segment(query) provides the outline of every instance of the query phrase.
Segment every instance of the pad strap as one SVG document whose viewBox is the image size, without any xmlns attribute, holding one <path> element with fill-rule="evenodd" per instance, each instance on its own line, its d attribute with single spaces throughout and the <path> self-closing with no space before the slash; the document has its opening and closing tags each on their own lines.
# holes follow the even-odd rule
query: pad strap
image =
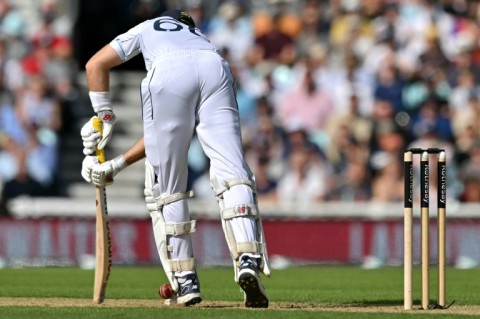
<svg viewBox="0 0 480 319">
<path fill-rule="evenodd" d="M 226 234 L 228 238 L 232 258 L 236 260 L 241 254 L 246 253 L 254 253 L 263 254 L 264 250 L 263 248 L 263 244 L 258 242 L 253 241 L 245 242 L 236 242 L 236 241 L 229 227 L 226 227 Z M 238 205 L 230 208 L 226 208 L 222 210 L 221 215 L 224 223 L 234 218 L 251 216 L 255 218 L 255 220 L 259 220 L 259 216 L 258 211 L 256 205 L 242 204 L 244 205 Z"/>
<path fill-rule="evenodd" d="M 196 263 L 195 258 L 187 258 L 185 259 L 174 259 L 168 260 L 169 266 L 170 264 L 170 269 L 172 272 L 181 271 L 190 271 L 195 270 L 195 267 Z"/>
<path fill-rule="evenodd" d="M 253 192 L 256 193 L 255 183 L 247 179 L 233 179 L 226 181 L 220 186 L 216 189 L 215 190 L 215 196 L 220 198 L 222 194 L 234 186 L 241 185 L 246 185 L 252 188 Z"/>
<path fill-rule="evenodd" d="M 262 254 L 264 253 L 263 244 L 258 242 L 241 242 L 236 244 L 236 251 L 237 255 L 240 255 L 244 253 L 255 253 Z"/>
<path fill-rule="evenodd" d="M 167 235 L 174 236 L 178 236 L 190 233 L 192 233 L 196 231 L 196 220 L 191 220 L 191 221 L 175 223 L 166 223 L 165 226 L 165 234 Z"/>
<path fill-rule="evenodd" d="M 182 193 L 167 194 L 163 194 L 153 199 L 153 190 L 145 188 L 145 195 L 147 203 L 146 204 L 148 211 L 162 211 L 163 207 L 174 202 L 190 198 L 194 196 L 194 192 L 192 190 Z"/>
<path fill-rule="evenodd" d="M 228 220 L 237 217 L 253 216 L 256 220 L 258 217 L 258 211 L 256 205 L 251 205 L 246 204 L 242 205 L 238 205 L 233 207 L 223 209 L 221 213 L 222 213 L 222 217 L 224 220 Z"/>
</svg>

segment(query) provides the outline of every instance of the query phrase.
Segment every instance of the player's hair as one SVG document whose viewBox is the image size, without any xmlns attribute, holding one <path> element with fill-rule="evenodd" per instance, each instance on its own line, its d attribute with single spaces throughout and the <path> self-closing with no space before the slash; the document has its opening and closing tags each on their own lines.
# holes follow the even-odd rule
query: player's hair
<svg viewBox="0 0 480 319">
<path fill-rule="evenodd" d="M 190 14 L 185 11 L 181 10 L 173 9 L 172 10 L 168 10 L 163 12 L 160 16 L 168 16 L 173 18 L 191 27 L 195 27 L 196 26 L 194 21 Z"/>
</svg>

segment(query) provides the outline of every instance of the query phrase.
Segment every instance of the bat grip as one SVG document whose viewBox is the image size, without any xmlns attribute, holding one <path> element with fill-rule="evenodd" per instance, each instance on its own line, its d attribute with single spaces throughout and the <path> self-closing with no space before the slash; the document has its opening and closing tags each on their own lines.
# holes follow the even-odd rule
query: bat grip
<svg viewBox="0 0 480 319">
<path fill-rule="evenodd" d="M 103 124 L 100 118 L 96 117 L 95 116 L 92 120 L 93 128 L 96 130 L 102 135 L 103 131 Z M 99 162 L 100 163 L 104 163 L 105 161 L 105 154 L 104 149 L 98 149 L 97 147 L 96 151 L 96 155 Z"/>
</svg>

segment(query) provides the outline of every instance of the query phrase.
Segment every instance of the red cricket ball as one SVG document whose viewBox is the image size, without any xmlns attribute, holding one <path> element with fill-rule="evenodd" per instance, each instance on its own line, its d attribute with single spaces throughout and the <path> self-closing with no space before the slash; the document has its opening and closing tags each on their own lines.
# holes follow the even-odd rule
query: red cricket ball
<svg viewBox="0 0 480 319">
<path fill-rule="evenodd" d="M 159 289 L 158 292 L 161 298 L 166 299 L 170 299 L 173 295 L 174 292 L 170 284 L 168 283 L 164 283 L 166 284 L 162 284 Z"/>
</svg>

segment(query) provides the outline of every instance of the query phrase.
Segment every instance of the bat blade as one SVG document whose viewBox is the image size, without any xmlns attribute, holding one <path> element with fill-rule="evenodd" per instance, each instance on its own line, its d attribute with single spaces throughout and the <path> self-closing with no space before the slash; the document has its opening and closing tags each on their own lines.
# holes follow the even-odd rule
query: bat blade
<svg viewBox="0 0 480 319">
<path fill-rule="evenodd" d="M 105 299 L 107 285 L 109 278 L 112 261 L 110 234 L 108 218 L 107 201 L 105 188 L 96 187 L 96 259 L 94 283 L 94 288 L 93 299 L 94 303 L 99 304 L 103 303 Z"/>
<path fill-rule="evenodd" d="M 94 283 L 93 302 L 97 304 L 100 304 L 104 302 L 106 294 L 106 290 L 112 263 L 112 256 L 110 234 L 106 191 L 104 187 L 96 187 L 96 259 Z M 97 131 L 102 132 L 102 124 L 100 118 L 94 118 L 93 122 L 93 126 Z M 105 162 L 105 155 L 104 150 L 97 150 L 96 153 L 99 163 Z"/>
</svg>

